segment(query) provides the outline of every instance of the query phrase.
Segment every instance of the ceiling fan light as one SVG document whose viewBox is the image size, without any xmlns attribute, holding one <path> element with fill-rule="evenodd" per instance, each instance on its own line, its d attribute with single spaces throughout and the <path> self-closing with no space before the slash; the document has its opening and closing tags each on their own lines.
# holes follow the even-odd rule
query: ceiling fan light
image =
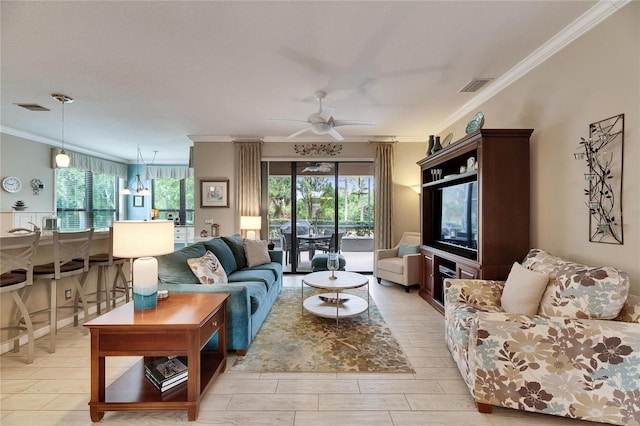
<svg viewBox="0 0 640 426">
<path fill-rule="evenodd" d="M 315 134 L 322 135 L 327 133 L 330 131 L 331 127 L 328 123 L 320 122 L 316 122 L 311 125 L 311 129 Z"/>
<path fill-rule="evenodd" d="M 65 168 L 69 167 L 70 163 L 70 158 L 63 149 L 60 153 L 56 155 L 55 159 L 56 163 L 57 168 Z"/>
</svg>

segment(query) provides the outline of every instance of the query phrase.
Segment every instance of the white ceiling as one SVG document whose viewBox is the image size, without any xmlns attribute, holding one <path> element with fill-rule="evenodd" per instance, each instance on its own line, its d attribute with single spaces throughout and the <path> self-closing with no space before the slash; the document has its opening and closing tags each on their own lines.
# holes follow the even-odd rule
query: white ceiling
<svg viewBox="0 0 640 426">
<path fill-rule="evenodd" d="M 337 119 L 371 120 L 378 125 L 338 127 L 347 140 L 367 140 L 374 136 L 392 136 L 401 141 L 421 140 L 440 130 L 460 113 L 472 120 L 475 111 L 465 111 L 474 99 L 511 75 L 513 68 L 595 5 L 597 1 L 536 1 L 322 2 L 300 1 L 278 2 L 134 1 L 112 2 L 17 2 L 1 1 L 2 28 L 1 125 L 4 132 L 60 146 L 61 134 L 61 104 L 49 95 L 62 92 L 76 100 L 65 106 L 65 147 L 118 160 L 135 161 L 138 144 L 146 161 L 158 150 L 156 163 L 185 163 L 192 140 L 229 140 L 240 137 L 262 137 L 265 141 L 280 140 L 303 127 L 304 123 L 268 120 L 272 118 L 305 119 L 318 108 L 317 104 L 302 101 L 318 90 L 326 90 Z M 474 77 L 498 78 L 476 94 L 459 92 Z M 31 112 L 13 104 L 34 103 L 50 108 L 52 112 Z M 330 137 L 306 133 L 296 140 L 331 141 Z"/>
</svg>

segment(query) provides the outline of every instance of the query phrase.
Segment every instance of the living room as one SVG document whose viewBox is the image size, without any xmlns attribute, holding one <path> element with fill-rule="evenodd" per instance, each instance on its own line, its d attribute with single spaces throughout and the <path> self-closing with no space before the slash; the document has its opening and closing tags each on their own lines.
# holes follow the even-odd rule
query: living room
<svg viewBox="0 0 640 426">
<path fill-rule="evenodd" d="M 640 149 L 637 143 L 637 127 L 640 122 L 640 33 L 640 5 L 636 2 L 621 5 L 620 9 L 586 32 L 577 32 L 574 39 L 561 49 L 542 60 L 522 75 L 513 75 L 499 92 L 483 98 L 469 108 L 450 112 L 448 121 L 436 131 L 428 127 L 421 129 L 424 134 L 453 135 L 453 141 L 464 136 L 466 127 L 477 111 L 483 111 L 486 128 L 534 128 L 530 143 L 531 197 L 530 245 L 572 260 L 590 265 L 610 265 L 629 273 L 631 294 L 640 294 L 640 173 Z M 625 114 L 624 178 L 622 190 L 625 244 L 596 244 L 588 241 L 589 216 L 584 197 L 584 162 L 573 160 L 580 138 L 589 136 L 589 124 L 621 113 Z M 51 210 L 54 205 L 55 172 L 51 165 L 51 147 L 61 148 L 59 143 L 42 143 L 46 139 L 19 132 L 19 124 L 7 123 L 3 117 L 1 140 L 1 160 L 2 176 L 17 176 L 24 183 L 37 176 L 46 189 L 37 197 L 24 190 L 19 196 L 2 192 L 1 211 L 9 211 L 17 200 L 24 199 L 31 210 Z M 418 161 L 425 157 L 427 137 L 419 140 L 401 141 L 395 144 L 393 225 L 396 239 L 405 231 L 418 231 L 420 226 L 419 198 L 411 187 L 420 183 Z M 228 140 L 209 140 L 205 137 L 194 137 L 186 142 L 193 145 L 194 180 L 214 177 L 231 179 L 229 192 L 234 193 L 238 166 L 230 133 Z M 82 89 L 75 90 L 71 82 L 54 82 L 55 87 L 41 87 L 38 102 L 58 90 L 68 90 L 78 101 L 66 107 L 68 128 L 73 126 L 73 108 L 82 108 Z M 366 140 L 344 142 L 340 160 L 374 160 L 374 147 Z M 214 218 L 223 235 L 239 231 L 239 215 L 232 196 L 229 209 L 216 209 Z M 295 159 L 291 141 L 267 140 L 261 146 L 262 159 Z M 202 208 L 196 203 L 194 222 L 203 228 L 213 209 Z M 128 153 L 123 153 L 130 165 L 130 172 L 135 171 L 135 136 L 128 143 Z M 32 99 L 6 99 L 3 88 L 3 111 L 17 103 Z M 286 111 L 267 111 L 275 117 L 294 117 Z M 315 109 L 316 105 L 303 104 L 301 117 Z M 53 127 L 56 134 L 60 131 L 59 115 L 55 114 Z M 302 142 L 334 142 L 326 136 Z M 4 410 L 12 410 L 3 403 L 3 422 L 12 420 Z M 134 88 L 122 88 L 123 97 L 136 92 Z M 34 407 L 29 418 L 37 422 L 38 407 Z M 5 21 L 12 18 L 3 11 L 3 37 L 6 30 Z M 4 64 L 12 61 L 3 54 L 3 87 L 4 81 Z M 197 134 L 189 129 L 181 129 L 184 135 Z M 534 420 L 543 423 L 548 418 L 536 416 Z M 393 293 L 394 301 L 406 295 Z M 189 148 L 185 144 L 184 151 L 185 160 Z M 250 103 L 251 94 L 242 96 Z M 491 417 L 482 417 L 483 421 L 491 422 Z M 145 156 L 153 155 L 151 147 Z M 510 208 L 507 199 L 504 209 Z M 410 298 L 412 307 L 417 302 Z"/>
</svg>

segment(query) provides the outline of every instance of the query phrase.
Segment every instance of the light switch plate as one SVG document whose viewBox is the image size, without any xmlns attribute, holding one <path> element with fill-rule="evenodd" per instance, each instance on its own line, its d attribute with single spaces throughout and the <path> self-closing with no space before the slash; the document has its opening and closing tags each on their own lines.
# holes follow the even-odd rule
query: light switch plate
<svg viewBox="0 0 640 426">
<path fill-rule="evenodd" d="M 211 218 L 207 218 L 209 219 L 204 219 L 204 224 L 213 224 L 213 219 Z"/>
</svg>

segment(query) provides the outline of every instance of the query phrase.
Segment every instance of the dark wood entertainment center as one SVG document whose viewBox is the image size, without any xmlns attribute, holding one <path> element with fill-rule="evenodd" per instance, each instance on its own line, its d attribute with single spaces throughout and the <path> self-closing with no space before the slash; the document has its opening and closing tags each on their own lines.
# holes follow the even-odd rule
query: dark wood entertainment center
<svg viewBox="0 0 640 426">
<path fill-rule="evenodd" d="M 530 198 L 529 153 L 529 139 L 534 129 L 481 129 L 466 136 L 418 162 L 421 169 L 421 229 L 422 279 L 419 294 L 440 312 L 444 311 L 443 277 L 448 277 L 505 280 L 514 261 L 521 261 L 529 249 Z M 442 239 L 441 225 L 442 189 L 475 181 L 477 188 L 477 203 L 473 199 L 474 213 L 474 222 L 477 226 L 477 235 L 464 230 L 468 238 L 467 247 L 462 247 Z"/>
</svg>

